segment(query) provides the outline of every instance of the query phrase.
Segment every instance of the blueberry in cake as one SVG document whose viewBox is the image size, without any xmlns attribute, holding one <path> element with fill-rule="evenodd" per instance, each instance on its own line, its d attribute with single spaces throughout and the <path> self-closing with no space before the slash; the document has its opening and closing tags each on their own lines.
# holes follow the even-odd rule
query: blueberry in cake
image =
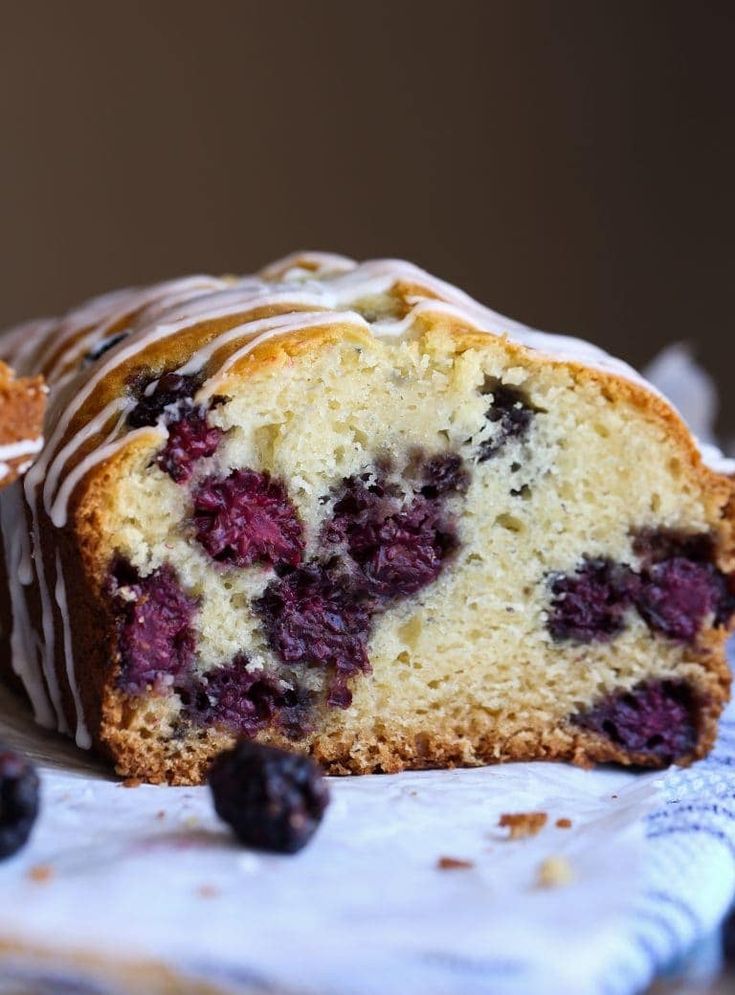
<svg viewBox="0 0 735 995">
<path fill-rule="evenodd" d="M 192 278 L 104 296 L 39 329 L 8 355 L 22 372 L 41 372 L 51 387 L 45 447 L 24 480 L 3 491 L 1 506 L 6 568 L 2 603 L 8 678 L 25 690 L 39 722 L 58 727 L 110 756 L 120 774 L 155 781 L 199 783 L 214 756 L 240 738 L 308 753 L 332 772 L 362 772 L 540 758 L 656 766 L 690 762 L 709 750 L 730 684 L 723 648 L 735 609 L 732 464 L 697 444 L 670 405 L 625 365 L 581 341 L 531 331 L 484 308 L 458 290 L 409 264 L 303 253 L 244 279 Z"/>
</svg>

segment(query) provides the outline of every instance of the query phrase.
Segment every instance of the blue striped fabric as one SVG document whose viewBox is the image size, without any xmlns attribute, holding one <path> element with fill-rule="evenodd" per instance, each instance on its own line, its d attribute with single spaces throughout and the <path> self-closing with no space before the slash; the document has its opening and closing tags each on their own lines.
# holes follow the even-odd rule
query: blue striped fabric
<svg viewBox="0 0 735 995">
<path fill-rule="evenodd" d="M 663 778 L 664 803 L 647 817 L 647 850 L 645 891 L 622 935 L 618 961 L 607 970 L 601 984 L 603 995 L 625 995 L 639 991 L 654 975 L 667 970 L 717 929 L 728 910 L 735 892 L 735 706 L 734 702 L 722 718 L 717 746 L 707 759 L 687 770 L 672 769 Z M 711 947 L 702 944 L 703 956 L 711 960 Z M 734 655 L 735 643 L 731 643 L 731 663 Z"/>
</svg>

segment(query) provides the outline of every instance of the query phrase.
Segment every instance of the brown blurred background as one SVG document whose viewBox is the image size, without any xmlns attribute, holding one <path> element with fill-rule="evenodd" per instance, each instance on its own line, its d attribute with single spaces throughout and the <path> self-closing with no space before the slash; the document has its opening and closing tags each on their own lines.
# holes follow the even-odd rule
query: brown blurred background
<svg viewBox="0 0 735 995">
<path fill-rule="evenodd" d="M 735 395 L 726 387 L 735 357 L 732 311 L 735 216 L 735 3 L 568 0 L 370 0 L 322 0 L 274 3 L 228 0 L 0 1 L 0 214 L 5 250 L 0 287 L 0 324 L 59 309 L 113 286 L 197 270 L 245 272 L 296 247 L 331 249 L 358 256 L 403 255 L 462 285 L 493 307 L 536 326 L 587 336 L 640 366 L 668 341 L 688 338 L 724 387 L 723 428 L 735 433 Z"/>
</svg>

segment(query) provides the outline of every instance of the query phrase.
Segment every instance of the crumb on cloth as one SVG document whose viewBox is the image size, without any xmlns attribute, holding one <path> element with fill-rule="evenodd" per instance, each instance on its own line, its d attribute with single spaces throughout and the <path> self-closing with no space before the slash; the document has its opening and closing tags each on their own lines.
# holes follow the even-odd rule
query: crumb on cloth
<svg viewBox="0 0 735 995">
<path fill-rule="evenodd" d="M 474 863 L 468 860 L 446 856 L 441 856 L 437 862 L 437 868 L 441 870 L 449 870 L 468 869 L 474 867 Z"/>
<path fill-rule="evenodd" d="M 539 866 L 537 877 L 537 885 L 541 888 L 552 888 L 565 886 L 572 882 L 574 875 L 571 866 L 565 857 L 558 856 L 553 856 L 545 859 Z"/>
<path fill-rule="evenodd" d="M 498 824 L 499 828 L 506 828 L 510 830 L 509 839 L 514 840 L 532 837 L 538 834 L 545 825 L 548 819 L 547 812 L 528 812 L 526 813 L 506 813 L 501 815 Z"/>
<path fill-rule="evenodd" d="M 38 865 L 31 866 L 27 872 L 27 877 L 32 881 L 36 883 L 46 883 L 52 879 L 55 873 L 54 868 L 48 864 L 38 864 Z"/>
<path fill-rule="evenodd" d="M 125 779 L 121 782 L 121 786 L 125 788 L 137 788 L 141 786 L 143 782 L 139 778 L 130 777 Z"/>
<path fill-rule="evenodd" d="M 564 817 L 557 819 L 555 824 L 557 828 L 566 829 L 572 828 L 573 823 L 571 819 Z"/>
</svg>

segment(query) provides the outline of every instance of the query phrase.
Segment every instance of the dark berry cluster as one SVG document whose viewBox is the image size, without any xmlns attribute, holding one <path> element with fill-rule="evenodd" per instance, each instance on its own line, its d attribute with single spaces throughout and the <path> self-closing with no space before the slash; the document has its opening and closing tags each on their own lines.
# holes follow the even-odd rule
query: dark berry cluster
<svg viewBox="0 0 735 995">
<path fill-rule="evenodd" d="M 149 686 L 161 686 L 172 683 L 175 678 L 189 670 L 194 656 L 195 640 L 192 622 L 197 609 L 197 601 L 183 591 L 173 568 L 166 564 L 142 579 L 129 564 L 120 562 L 115 566 L 110 587 L 117 613 L 118 645 L 120 656 L 120 681 L 123 688 L 130 693 L 140 692 Z"/>
<path fill-rule="evenodd" d="M 536 411 L 530 403 L 526 394 L 520 389 L 498 382 L 491 386 L 492 403 L 486 414 L 486 419 L 498 426 L 492 438 L 481 443 L 479 451 L 479 462 L 484 462 L 496 455 L 511 441 L 521 440 L 527 435 Z"/>
<path fill-rule="evenodd" d="M 222 429 L 208 425 L 206 408 L 197 406 L 180 413 L 180 417 L 168 423 L 168 437 L 164 446 L 156 458 L 156 464 L 177 483 L 183 483 L 191 478 L 195 464 L 198 460 L 212 456 L 216 451 L 223 434 Z"/>
<path fill-rule="evenodd" d="M 259 563 L 275 568 L 275 575 L 254 605 L 270 647 L 291 674 L 300 668 L 321 668 L 329 705 L 346 709 L 352 700 L 348 683 L 355 674 L 371 670 L 366 648 L 373 618 L 396 599 L 415 593 L 435 580 L 459 541 L 446 509 L 446 498 L 466 491 L 470 477 L 463 461 L 456 453 L 416 458 L 407 479 L 408 493 L 387 481 L 388 467 L 343 481 L 337 494 L 331 495 L 332 513 L 320 536 L 323 549 L 310 563 L 303 563 L 304 529 L 284 484 L 266 473 L 246 468 L 204 478 L 193 491 L 193 527 L 198 542 L 216 562 L 239 569 Z M 308 725 L 309 695 L 270 674 L 248 670 L 244 654 L 200 677 L 192 672 L 194 641 L 192 621 L 198 603 L 181 589 L 174 570 L 166 565 L 143 579 L 127 565 L 118 562 L 113 571 L 112 592 L 117 607 L 122 686 L 132 694 L 151 686 L 172 686 L 181 697 L 184 717 L 199 724 L 215 724 L 250 737 L 266 727 L 278 727 L 288 735 L 300 735 Z M 175 406 L 192 386 L 189 378 L 162 376 L 137 420 L 161 417 L 154 398 Z M 186 422 L 181 419 L 170 424 L 170 439 Z"/>
<path fill-rule="evenodd" d="M 264 472 L 247 469 L 233 470 L 227 477 L 211 476 L 204 479 L 194 492 L 194 522 L 197 540 L 215 561 L 244 568 L 258 562 L 295 567 L 301 560 L 304 544 L 302 524 L 283 484 Z"/>
<path fill-rule="evenodd" d="M 29 838 L 39 810 L 39 800 L 40 782 L 34 767 L 23 757 L 14 751 L 0 744 L 0 860 L 14 854 L 25 845 Z"/>
<path fill-rule="evenodd" d="M 319 665 L 330 670 L 329 704 L 339 707 L 349 707 L 351 696 L 346 684 L 347 679 L 358 672 L 368 672 L 370 668 L 367 653 L 367 642 L 374 603 L 348 577 L 320 564 L 313 564 L 298 569 L 271 583 L 254 607 L 261 617 L 269 643 L 280 659 L 286 664 L 306 666 Z"/>
<path fill-rule="evenodd" d="M 652 680 L 641 684 L 627 692 L 616 692 L 605 697 L 591 709 L 574 717 L 573 721 L 576 725 L 602 735 L 630 752 L 640 754 L 643 759 L 650 757 L 665 763 L 670 763 L 691 753 L 697 743 L 696 704 L 690 687 L 684 682 L 669 680 Z"/>
<path fill-rule="evenodd" d="M 384 471 L 346 479 L 335 496 L 332 514 L 322 531 L 323 559 L 287 572 L 273 580 L 254 607 L 261 617 L 269 643 L 281 661 L 292 666 L 322 666 L 329 672 L 327 701 L 331 706 L 347 708 L 353 699 L 347 683 L 356 673 L 369 671 L 367 644 L 373 617 L 395 599 L 413 594 L 437 579 L 449 555 L 459 543 L 443 504 L 448 495 L 466 490 L 469 476 L 461 458 L 451 453 L 422 461 L 414 491 L 407 495 L 389 482 Z"/>
<path fill-rule="evenodd" d="M 318 828 L 330 799 L 326 782 L 316 764 L 306 756 L 240 740 L 232 750 L 221 753 L 213 764 L 208 778 L 217 814 L 230 825 L 238 839 L 247 846 L 262 850 L 280 853 L 293 853 L 303 848 Z"/>
<path fill-rule="evenodd" d="M 168 372 L 151 381 L 136 382 L 132 388 L 138 400 L 127 416 L 127 423 L 132 429 L 156 425 L 160 418 L 166 414 L 176 415 L 176 407 L 183 404 L 190 404 L 193 397 L 203 381 L 200 376 L 178 374 L 173 372 Z"/>
<path fill-rule="evenodd" d="M 636 607 L 650 628 L 671 638 L 685 642 L 693 642 L 705 618 L 711 615 L 720 617 L 720 594 L 719 573 L 711 565 L 695 563 L 682 557 L 677 557 L 651 566 L 642 573 Z"/>
<path fill-rule="evenodd" d="M 548 625 L 549 630 L 555 639 L 573 639 L 580 642 L 607 641 L 619 633 L 623 629 L 625 615 L 634 596 L 635 575 L 625 567 L 604 558 L 586 559 L 573 575 L 556 575 L 551 584 L 553 599 Z"/>
<path fill-rule="evenodd" d="M 192 399 L 202 382 L 200 376 L 179 374 L 170 371 L 151 383 L 137 386 L 138 401 L 126 418 L 131 428 L 155 425 L 162 417 L 168 429 L 168 439 L 156 458 L 156 464 L 177 483 L 183 483 L 191 478 L 195 463 L 200 459 L 212 456 L 216 451 L 223 434 L 222 430 L 209 425 L 207 419 L 207 408 L 203 405 L 196 405 Z"/>
<path fill-rule="evenodd" d="M 456 530 L 445 509 L 444 500 L 451 495 L 465 493 L 469 483 L 469 472 L 459 454 L 440 454 L 420 463 L 413 494 L 407 495 L 384 475 L 353 477 L 344 481 L 336 497 L 332 517 L 324 532 L 326 543 L 342 546 L 351 559 L 360 567 L 362 578 L 371 593 L 382 598 L 393 598 L 413 594 L 436 579 L 447 557 L 457 546 Z"/>
<path fill-rule="evenodd" d="M 731 578 L 718 569 L 712 561 L 714 547 L 709 536 L 680 534 L 669 530 L 641 532 L 634 540 L 634 550 L 642 561 L 640 570 L 605 559 L 587 559 L 572 575 L 555 575 L 551 581 L 552 600 L 547 627 L 554 638 L 587 642 L 608 640 L 622 630 L 626 611 L 634 607 L 653 631 L 682 642 L 693 642 L 707 616 L 713 616 L 716 625 L 727 624 L 735 609 L 735 595 Z"/>
<path fill-rule="evenodd" d="M 445 453 L 430 458 L 423 467 L 420 476 L 420 493 L 424 498 L 432 500 L 454 494 L 464 494 L 468 489 L 470 482 L 470 474 L 461 456 L 455 453 Z"/>
<path fill-rule="evenodd" d="M 380 481 L 370 483 L 360 478 L 351 478 L 344 482 L 341 495 L 334 505 L 333 517 L 325 532 L 326 539 L 333 544 L 343 544 L 347 553 L 359 567 L 369 592 L 383 598 L 394 598 L 413 594 L 436 579 L 448 554 L 457 546 L 456 532 L 448 520 L 440 501 L 448 492 L 446 480 L 439 469 L 425 486 L 436 494 L 432 499 L 419 492 L 408 500 L 388 484 Z"/>
<path fill-rule="evenodd" d="M 177 683 L 176 688 L 184 706 L 184 713 L 190 720 L 202 725 L 216 725 L 237 735 L 252 736 L 271 725 L 277 725 L 288 737 L 302 736 L 306 730 L 309 704 L 308 694 L 290 687 L 276 677 L 261 671 L 247 670 L 248 659 L 240 653 L 231 663 L 217 668 L 202 676 Z"/>
<path fill-rule="evenodd" d="M 716 626 L 726 626 L 735 612 L 735 583 L 733 577 L 718 569 L 715 563 L 715 546 L 711 535 L 698 533 L 691 534 L 671 529 L 646 529 L 638 532 L 634 539 L 634 550 L 641 560 L 643 568 L 641 573 L 644 583 L 639 609 L 648 622 L 657 630 L 684 640 L 693 640 L 702 619 L 712 612 Z"/>
</svg>

